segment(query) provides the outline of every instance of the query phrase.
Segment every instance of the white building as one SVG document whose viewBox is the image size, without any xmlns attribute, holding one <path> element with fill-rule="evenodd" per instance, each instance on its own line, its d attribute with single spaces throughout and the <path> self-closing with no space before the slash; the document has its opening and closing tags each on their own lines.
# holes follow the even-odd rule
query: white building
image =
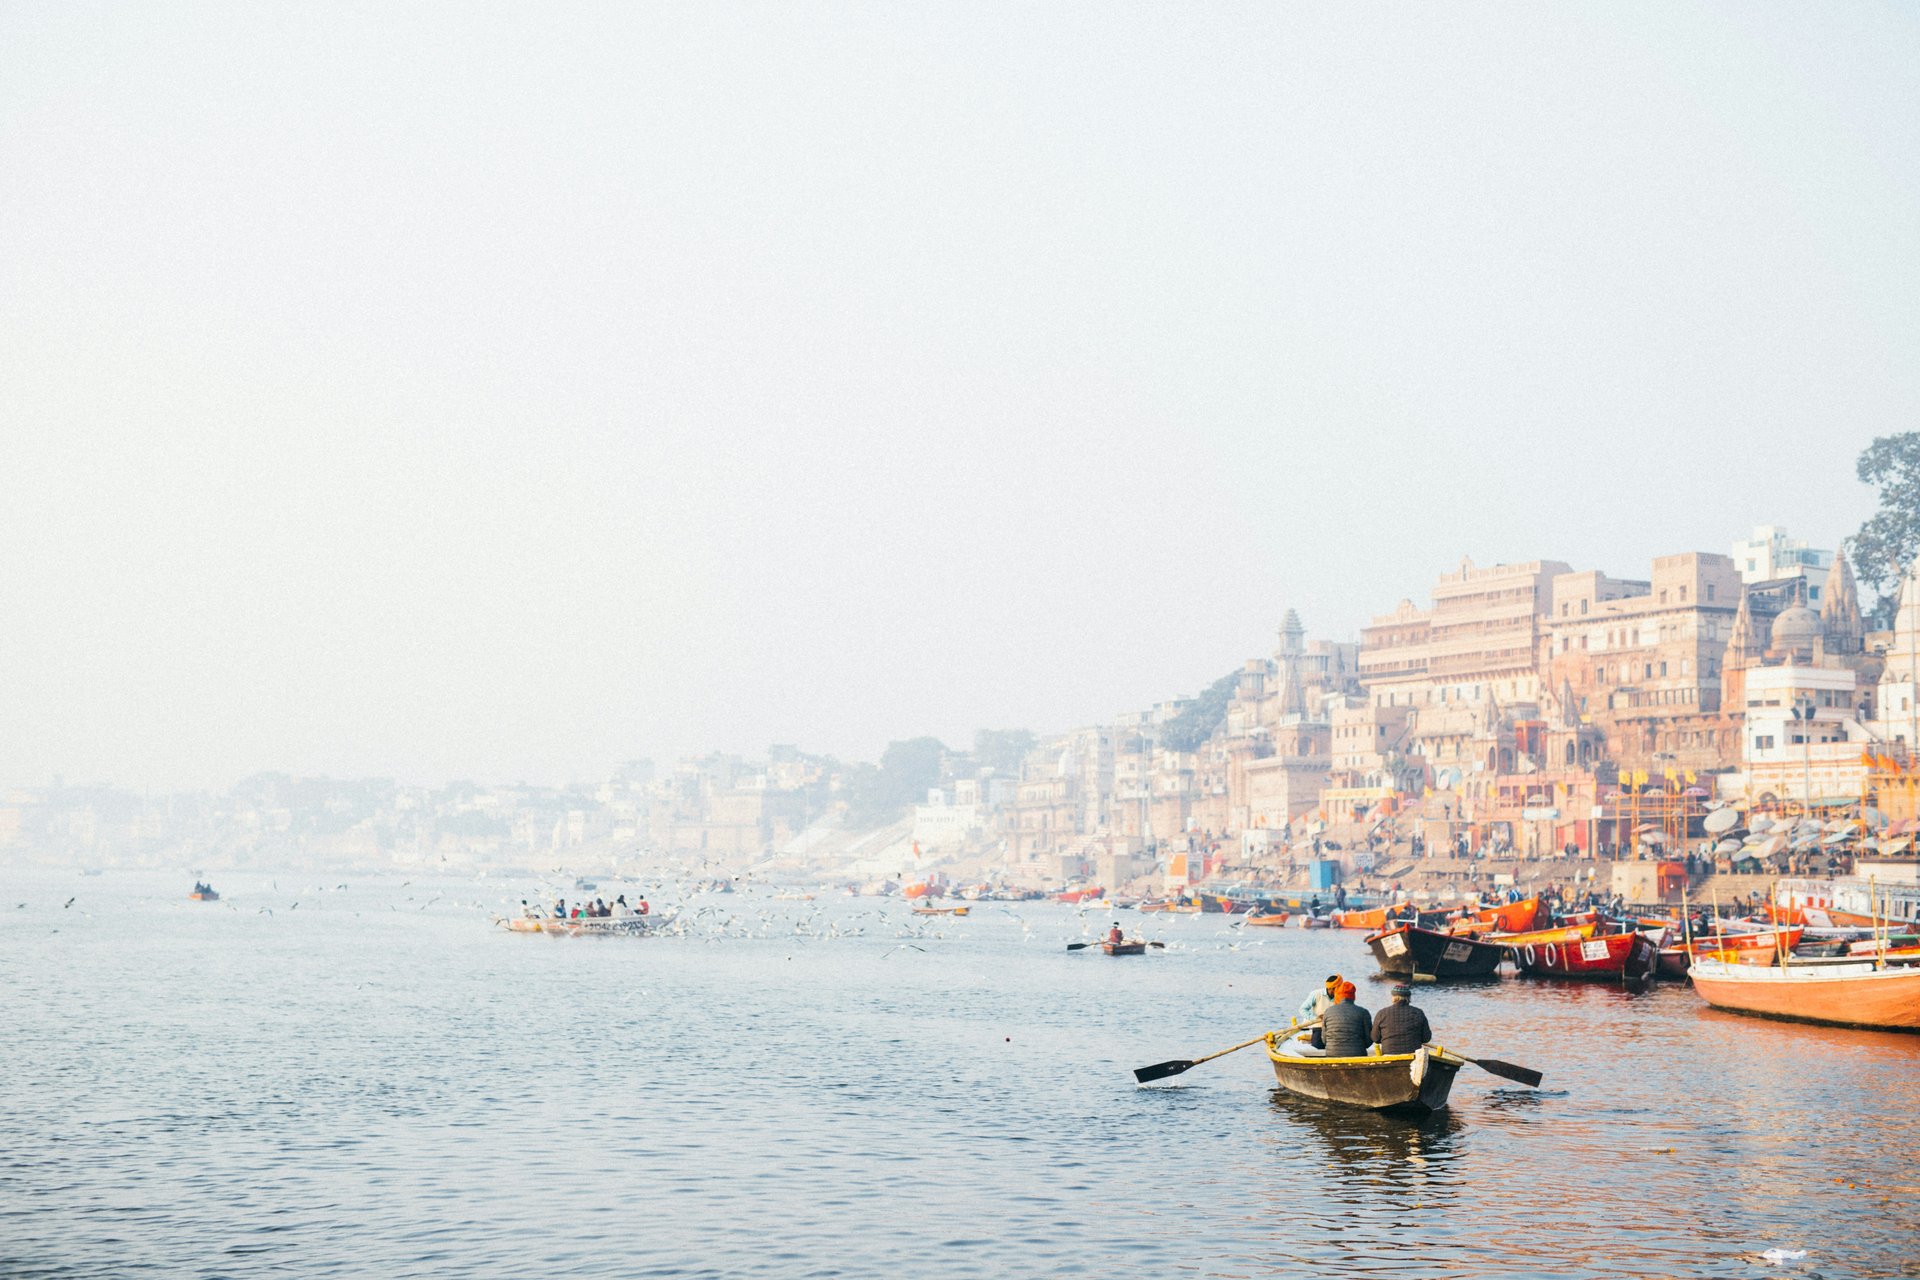
<svg viewBox="0 0 1920 1280">
<path fill-rule="evenodd" d="M 1753 668 L 1746 672 L 1743 752 L 1747 789 L 1752 796 L 1799 801 L 1859 797 L 1865 781 L 1862 747 L 1870 735 L 1856 717 L 1856 673 L 1847 667 L 1792 664 Z"/>
<path fill-rule="evenodd" d="M 1751 539 L 1733 542 L 1732 558 L 1743 582 L 1749 584 L 1798 577 L 1807 579 L 1807 603 L 1817 610 L 1822 602 L 1822 591 L 1834 558 L 1834 552 L 1814 549 L 1805 540 L 1791 538 L 1783 526 L 1755 526 Z"/>
<path fill-rule="evenodd" d="M 1882 740 L 1904 744 L 1911 751 L 1920 746 L 1920 558 L 1903 578 L 1891 644 L 1886 652 L 1884 669 L 1879 682 L 1876 704 L 1879 718 L 1875 726 Z"/>
</svg>

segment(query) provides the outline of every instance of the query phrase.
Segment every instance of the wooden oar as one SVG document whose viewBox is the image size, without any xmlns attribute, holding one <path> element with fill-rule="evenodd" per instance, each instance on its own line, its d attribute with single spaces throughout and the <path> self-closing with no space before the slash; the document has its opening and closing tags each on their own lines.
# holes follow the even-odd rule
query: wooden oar
<svg viewBox="0 0 1920 1280">
<path fill-rule="evenodd" d="M 1448 1048 L 1447 1053 L 1479 1067 L 1495 1075 L 1538 1088 L 1544 1076 L 1541 1072 L 1499 1060 L 1481 1059 L 1472 1058 Z"/>
<path fill-rule="evenodd" d="M 1223 1050 L 1192 1060 L 1171 1060 L 1135 1069 L 1136 1081 L 1142 1084 L 1184 1073 L 1196 1066 L 1262 1042 L 1267 1038 L 1263 1035 Z"/>
</svg>

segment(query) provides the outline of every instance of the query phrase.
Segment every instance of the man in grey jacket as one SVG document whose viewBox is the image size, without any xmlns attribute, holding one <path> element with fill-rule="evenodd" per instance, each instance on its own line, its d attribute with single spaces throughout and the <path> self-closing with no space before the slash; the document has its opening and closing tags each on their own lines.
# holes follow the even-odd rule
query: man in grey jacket
<svg viewBox="0 0 1920 1280">
<path fill-rule="evenodd" d="M 1372 1020 L 1368 1011 L 1355 1003 L 1356 987 L 1350 982 L 1342 982 L 1337 1001 L 1323 1015 L 1322 1034 L 1326 1057 L 1358 1057 L 1366 1055 L 1372 1042 Z"/>
</svg>

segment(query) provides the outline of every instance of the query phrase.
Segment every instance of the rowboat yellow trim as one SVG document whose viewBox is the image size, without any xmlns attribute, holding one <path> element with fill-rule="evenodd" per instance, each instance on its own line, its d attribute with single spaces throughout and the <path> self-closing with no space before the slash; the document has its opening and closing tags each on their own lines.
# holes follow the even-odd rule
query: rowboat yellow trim
<svg viewBox="0 0 1920 1280">
<path fill-rule="evenodd" d="M 1288 1033 L 1272 1031 L 1265 1038 L 1270 1058 L 1289 1065 L 1328 1066 L 1349 1067 L 1353 1066 L 1411 1062 L 1417 1053 L 1398 1055 L 1364 1055 L 1356 1057 L 1305 1057 L 1278 1053 L 1277 1042 Z M 1436 1058 L 1459 1066 L 1466 1066 L 1468 1061 L 1450 1054 L 1441 1045 L 1431 1044 L 1424 1047 L 1431 1060 Z M 1295 1039 L 1307 1039 L 1310 1033 L 1302 1032 Z"/>
</svg>

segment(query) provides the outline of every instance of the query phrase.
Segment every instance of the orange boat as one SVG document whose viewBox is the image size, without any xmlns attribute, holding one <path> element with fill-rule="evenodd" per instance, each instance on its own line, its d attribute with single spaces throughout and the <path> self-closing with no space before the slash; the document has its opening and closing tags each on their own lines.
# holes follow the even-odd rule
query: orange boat
<svg viewBox="0 0 1920 1280">
<path fill-rule="evenodd" d="M 1713 1007 L 1727 1011 L 1772 1018 L 1889 1030 L 1920 1031 L 1920 968 L 1880 968 L 1869 962 L 1853 965 L 1787 966 L 1783 968 L 1768 968 L 1698 959 L 1689 971 L 1696 990 Z"/>
<path fill-rule="evenodd" d="M 1331 913 L 1331 919 L 1335 927 L 1373 931 L 1385 929 L 1389 907 L 1382 906 L 1369 909 L 1336 911 Z"/>
<path fill-rule="evenodd" d="M 1278 912 L 1269 914 L 1249 914 L 1244 921 L 1245 925 L 1278 927 L 1283 927 L 1291 917 L 1291 913 L 1285 912 Z"/>
<path fill-rule="evenodd" d="M 902 896 L 907 899 L 913 900 L 931 896 L 936 896 L 933 887 L 927 883 L 922 882 L 908 885 L 902 891 Z"/>
<path fill-rule="evenodd" d="M 1535 929 L 1540 924 L 1541 904 L 1538 897 L 1517 902 L 1486 907 L 1473 913 L 1471 918 L 1500 932 L 1523 932 Z"/>
</svg>

